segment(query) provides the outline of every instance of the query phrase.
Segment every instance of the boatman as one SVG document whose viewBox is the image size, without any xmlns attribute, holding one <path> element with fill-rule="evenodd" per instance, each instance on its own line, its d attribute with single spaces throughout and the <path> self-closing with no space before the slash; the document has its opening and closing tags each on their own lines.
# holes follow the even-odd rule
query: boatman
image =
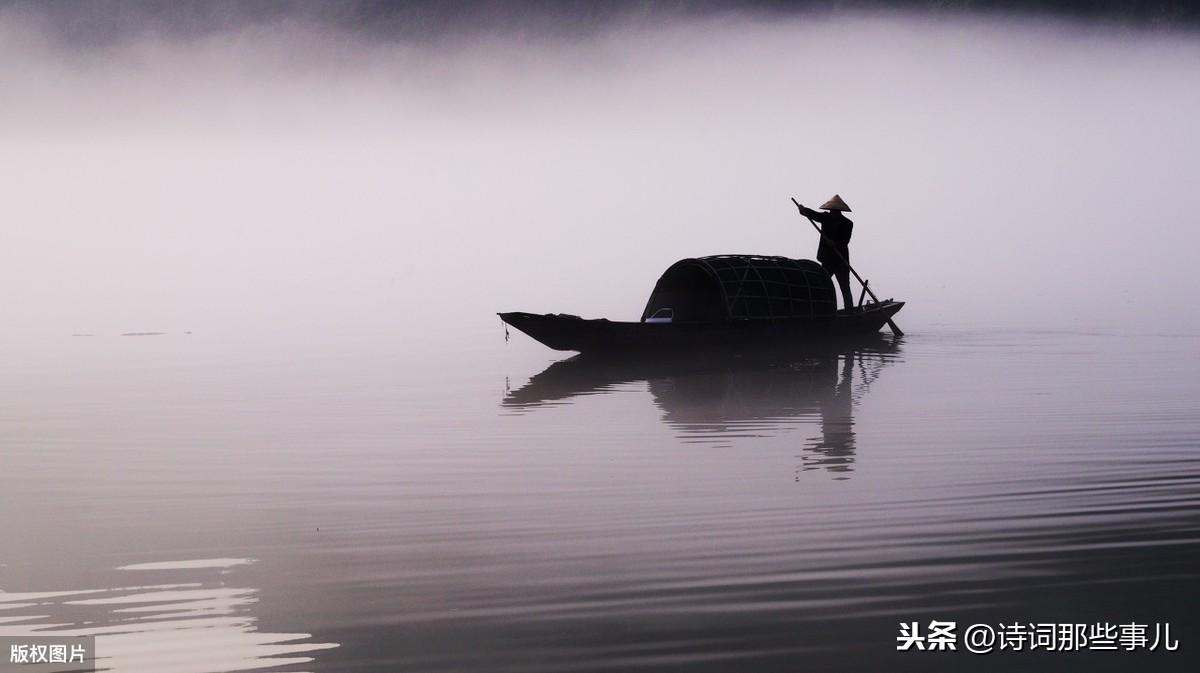
<svg viewBox="0 0 1200 673">
<path fill-rule="evenodd" d="M 819 212 L 799 205 L 801 212 L 806 216 L 821 223 L 822 234 L 816 258 L 822 265 L 837 281 L 840 288 L 845 309 L 851 309 L 854 305 L 849 282 L 849 257 L 848 244 L 851 238 L 854 223 L 842 213 L 852 211 L 842 198 L 837 194 L 819 207 L 826 212 Z"/>
</svg>

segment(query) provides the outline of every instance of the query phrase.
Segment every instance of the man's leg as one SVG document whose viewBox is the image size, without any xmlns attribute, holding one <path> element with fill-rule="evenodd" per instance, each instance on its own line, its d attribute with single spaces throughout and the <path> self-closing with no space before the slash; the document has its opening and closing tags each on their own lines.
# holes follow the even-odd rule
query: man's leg
<svg viewBox="0 0 1200 673">
<path fill-rule="evenodd" d="M 840 270 L 834 274 L 840 287 L 843 300 L 843 308 L 848 309 L 853 308 L 854 302 L 849 281 L 849 270 Z"/>
</svg>

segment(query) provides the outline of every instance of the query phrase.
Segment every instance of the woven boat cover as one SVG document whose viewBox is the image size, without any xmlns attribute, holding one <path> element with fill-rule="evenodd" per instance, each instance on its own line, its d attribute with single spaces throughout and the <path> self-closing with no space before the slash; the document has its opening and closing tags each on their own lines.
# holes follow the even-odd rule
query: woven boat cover
<svg viewBox="0 0 1200 673">
<path fill-rule="evenodd" d="M 834 287 L 831 278 L 821 265 L 814 261 L 774 256 L 748 255 L 719 255 L 681 260 L 667 269 L 657 283 L 643 314 L 643 320 L 662 308 L 672 308 L 675 321 L 706 321 L 726 319 L 769 319 L 831 316 L 836 310 Z"/>
</svg>

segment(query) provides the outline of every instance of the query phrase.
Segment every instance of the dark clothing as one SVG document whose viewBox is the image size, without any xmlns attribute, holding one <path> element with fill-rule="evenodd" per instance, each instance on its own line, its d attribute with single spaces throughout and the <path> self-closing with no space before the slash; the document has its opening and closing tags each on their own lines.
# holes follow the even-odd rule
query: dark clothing
<svg viewBox="0 0 1200 673">
<path fill-rule="evenodd" d="M 849 281 L 849 272 L 848 268 L 832 269 L 827 265 L 823 265 L 826 270 L 835 278 L 840 288 L 843 301 L 843 308 L 847 309 L 854 306 L 854 302 Z"/>
<path fill-rule="evenodd" d="M 822 225 L 822 235 L 817 254 L 817 260 L 832 273 L 841 270 L 848 270 L 849 258 L 848 244 L 852 236 L 853 222 L 838 211 L 819 212 L 810 210 L 807 215 Z"/>
<path fill-rule="evenodd" d="M 821 224 L 822 234 L 816 258 L 822 265 L 836 280 L 839 286 L 843 300 L 843 308 L 849 309 L 854 306 L 849 280 L 849 257 L 848 244 L 852 236 L 853 222 L 840 211 L 819 212 L 803 207 L 804 214 Z"/>
</svg>

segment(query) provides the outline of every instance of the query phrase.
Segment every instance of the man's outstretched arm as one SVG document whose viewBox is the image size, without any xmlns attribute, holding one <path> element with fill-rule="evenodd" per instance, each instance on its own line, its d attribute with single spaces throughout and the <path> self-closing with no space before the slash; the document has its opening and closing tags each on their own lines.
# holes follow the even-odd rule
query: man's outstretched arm
<svg viewBox="0 0 1200 673">
<path fill-rule="evenodd" d="M 799 209 L 802 214 L 823 224 L 825 223 L 825 213 L 819 212 L 798 204 Z"/>
</svg>

